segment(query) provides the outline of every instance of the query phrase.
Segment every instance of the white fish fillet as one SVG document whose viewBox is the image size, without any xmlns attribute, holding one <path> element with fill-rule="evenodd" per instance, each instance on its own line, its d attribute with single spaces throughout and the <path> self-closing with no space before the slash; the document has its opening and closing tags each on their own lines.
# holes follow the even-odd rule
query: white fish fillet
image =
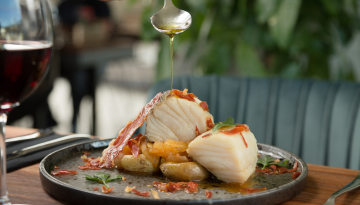
<svg viewBox="0 0 360 205">
<path fill-rule="evenodd" d="M 200 105 L 201 101 L 195 97 L 195 102 L 172 95 L 170 91 L 166 91 L 163 95 L 161 99 L 153 108 L 149 114 L 146 121 L 146 126 L 145 135 L 149 141 L 160 141 L 165 142 L 166 140 L 189 141 L 195 138 L 199 134 L 205 132 L 210 129 L 207 125 L 206 121 L 209 117 L 213 123 L 213 116 L 208 112 L 203 109 Z M 199 133 L 196 132 L 196 126 L 198 129 Z"/>
<path fill-rule="evenodd" d="M 252 132 L 248 131 L 241 131 L 242 137 L 239 132 L 238 134 L 230 135 L 222 133 L 218 130 L 213 133 L 211 129 L 210 131 L 204 133 L 193 140 L 188 146 L 187 153 L 197 162 L 215 175 L 219 179 L 225 182 L 235 182 L 242 183 L 246 181 L 255 171 L 257 159 L 257 142 Z M 243 136 L 248 146 L 247 148 L 244 142 L 242 136 Z M 210 133 L 213 134 L 204 138 L 202 137 Z M 231 127 L 226 129 L 229 130 L 234 127 Z"/>
</svg>

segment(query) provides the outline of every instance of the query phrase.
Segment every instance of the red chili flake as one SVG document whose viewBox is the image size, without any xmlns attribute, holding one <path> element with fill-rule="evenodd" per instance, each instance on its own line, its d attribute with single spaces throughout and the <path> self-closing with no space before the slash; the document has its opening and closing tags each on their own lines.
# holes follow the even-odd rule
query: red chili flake
<svg viewBox="0 0 360 205">
<path fill-rule="evenodd" d="M 229 135 L 233 135 L 239 133 L 240 133 L 241 136 L 246 147 L 248 147 L 248 146 L 245 139 L 242 134 L 241 132 L 244 131 L 250 131 L 249 127 L 245 124 L 241 124 L 237 125 L 234 129 L 227 131 L 219 131 L 222 133 Z"/>
<path fill-rule="evenodd" d="M 100 163 L 100 157 L 98 157 L 98 158 L 90 160 L 88 162 L 91 166 L 98 167 L 99 167 Z"/>
<path fill-rule="evenodd" d="M 93 170 L 100 170 L 100 168 L 98 167 L 92 166 L 88 166 L 84 165 L 86 166 L 78 166 L 79 169 L 84 170 L 90 169 Z"/>
<path fill-rule="evenodd" d="M 137 158 L 139 154 L 140 150 L 140 149 L 137 144 L 137 143 L 132 140 L 131 139 L 128 143 L 128 145 L 132 152 L 133 156 L 135 156 Z"/>
<path fill-rule="evenodd" d="M 83 154 L 87 156 L 91 154 L 92 153 L 84 151 Z"/>
<path fill-rule="evenodd" d="M 209 190 L 205 190 L 206 199 L 207 198 L 211 198 L 212 196 L 212 192 L 208 191 Z"/>
<path fill-rule="evenodd" d="M 175 183 L 173 182 L 169 182 L 169 186 L 171 185 L 172 187 L 178 189 L 176 190 L 175 191 L 175 192 L 179 190 L 185 190 L 185 192 L 188 187 L 189 189 L 189 183 L 185 182 L 181 182 Z"/>
<path fill-rule="evenodd" d="M 135 189 L 132 189 L 132 190 L 135 194 L 140 196 L 149 197 L 150 195 L 150 193 L 148 192 L 140 192 Z"/>
<path fill-rule="evenodd" d="M 203 136 L 201 137 L 203 138 L 213 135 L 211 134 L 213 133 L 209 133 Z"/>
<path fill-rule="evenodd" d="M 248 147 L 247 143 L 245 139 L 242 134 L 241 132 L 240 134 L 241 136 L 246 148 Z"/>
<path fill-rule="evenodd" d="M 139 149 L 141 141 L 145 141 L 145 137 L 140 133 L 136 138 L 132 139 L 129 142 L 128 140 L 128 145 L 132 152 L 133 156 L 135 156 L 137 158 L 140 152 L 140 147 Z"/>
<path fill-rule="evenodd" d="M 141 138 L 142 137 L 144 136 L 140 133 L 136 136 L 136 137 L 131 140 L 133 140 L 138 143 L 140 142 Z"/>
<path fill-rule="evenodd" d="M 270 174 L 274 174 L 275 172 L 271 169 L 267 167 L 263 169 L 256 169 L 257 172 Z"/>
<path fill-rule="evenodd" d="M 288 170 L 286 167 L 279 167 L 278 170 L 280 174 L 288 172 L 289 168 Z"/>
<path fill-rule="evenodd" d="M 208 104 L 206 102 L 202 102 L 199 104 L 203 109 L 205 111 L 209 111 Z"/>
<path fill-rule="evenodd" d="M 153 186 L 159 190 L 162 191 L 167 192 L 167 184 L 162 182 L 153 182 Z"/>
<path fill-rule="evenodd" d="M 266 187 L 262 187 L 264 188 L 244 188 L 239 190 L 240 193 L 251 194 L 251 193 L 255 193 L 263 191 L 267 190 L 266 189 Z"/>
<path fill-rule="evenodd" d="M 263 169 L 261 169 L 257 168 L 256 170 L 257 172 L 270 174 L 279 173 L 281 174 L 289 172 L 295 172 L 297 171 L 298 163 L 299 162 L 295 162 L 292 169 L 289 169 L 285 167 L 282 167 L 274 165 L 270 165 L 271 167 L 271 169 L 267 167 L 266 167 Z M 297 178 L 299 176 L 293 175 Z M 301 174 L 301 172 L 298 173 Z"/>
<path fill-rule="evenodd" d="M 59 167 L 58 166 L 54 166 L 54 169 L 59 169 Z"/>
<path fill-rule="evenodd" d="M 93 190 L 96 191 L 100 188 L 97 187 L 93 187 Z"/>
<path fill-rule="evenodd" d="M 194 182 L 177 182 L 179 183 L 171 182 L 167 183 L 157 182 L 153 182 L 154 187 L 161 191 L 169 192 L 174 193 L 180 190 L 185 190 L 186 193 L 197 193 L 198 191 L 197 187 L 199 186 Z"/>
<path fill-rule="evenodd" d="M 213 124 L 212 120 L 210 116 L 206 118 L 206 124 L 209 129 L 212 129 L 214 126 L 214 122 Z"/>
<path fill-rule="evenodd" d="M 53 171 L 50 173 L 54 176 L 56 176 L 62 174 L 73 174 L 73 175 L 77 174 L 78 171 L 68 170 L 59 170 L 57 171 Z"/>
<path fill-rule="evenodd" d="M 195 102 L 195 99 L 193 98 L 198 98 L 192 93 L 187 93 L 187 89 L 184 90 L 185 92 L 175 89 L 173 89 L 172 92 L 172 94 L 176 95 L 177 97 L 185 99 L 190 101 Z"/>
<path fill-rule="evenodd" d="M 294 172 L 291 176 L 294 180 L 298 178 L 300 176 L 301 172 Z"/>
<path fill-rule="evenodd" d="M 104 186 L 102 186 L 102 192 L 105 193 L 110 193 L 114 188 L 115 187 L 111 188 L 108 188 Z"/>
<path fill-rule="evenodd" d="M 293 166 L 293 168 L 288 170 L 288 172 L 296 172 L 297 171 L 298 163 L 297 161 L 296 161 Z"/>
<path fill-rule="evenodd" d="M 236 127 L 231 130 L 227 131 L 219 131 L 222 133 L 229 135 L 233 135 L 239 133 L 241 133 L 243 131 L 250 131 L 249 127 L 245 124 L 240 124 L 242 125 L 237 125 Z"/>
<path fill-rule="evenodd" d="M 270 165 L 271 168 L 275 171 L 277 171 L 277 166 L 275 165 Z"/>
<path fill-rule="evenodd" d="M 195 128 L 195 132 L 196 136 L 200 135 L 200 130 L 199 132 L 197 125 Z"/>
<path fill-rule="evenodd" d="M 89 158 L 81 159 L 85 162 L 87 162 L 92 160 L 96 158 L 91 157 L 87 157 Z"/>
<path fill-rule="evenodd" d="M 197 193 L 198 191 L 197 187 L 199 187 L 197 186 L 199 185 L 194 182 L 190 181 L 188 184 L 188 186 L 189 187 L 185 188 L 185 192 L 188 193 Z"/>
</svg>

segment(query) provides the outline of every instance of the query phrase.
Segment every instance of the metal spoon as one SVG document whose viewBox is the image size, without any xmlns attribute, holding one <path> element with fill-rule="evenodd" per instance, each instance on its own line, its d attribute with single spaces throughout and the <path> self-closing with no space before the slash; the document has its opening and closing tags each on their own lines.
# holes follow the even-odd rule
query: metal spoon
<svg viewBox="0 0 360 205">
<path fill-rule="evenodd" d="M 344 193 L 352 190 L 356 188 L 360 187 L 360 172 L 357 177 L 351 182 L 342 188 L 331 195 L 330 198 L 322 205 L 335 205 L 335 198 L 340 195 Z"/>
<path fill-rule="evenodd" d="M 174 6 L 172 0 L 164 0 L 164 7 L 158 12 L 151 17 L 151 22 L 155 29 L 162 33 L 169 35 L 174 35 L 183 32 L 191 26 L 192 20 L 191 16 L 188 12 L 179 9 Z"/>
</svg>

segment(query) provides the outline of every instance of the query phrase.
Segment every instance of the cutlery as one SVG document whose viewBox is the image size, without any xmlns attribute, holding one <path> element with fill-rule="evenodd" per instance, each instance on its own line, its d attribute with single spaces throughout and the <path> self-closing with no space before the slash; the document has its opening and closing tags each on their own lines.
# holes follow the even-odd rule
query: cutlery
<svg viewBox="0 0 360 205">
<path fill-rule="evenodd" d="M 46 136 L 47 136 L 53 133 L 53 130 L 49 128 L 45 128 L 47 129 L 40 129 L 34 133 L 22 136 L 11 138 L 5 139 L 6 144 L 7 143 L 14 142 L 18 142 L 32 139 L 39 138 Z"/>
<path fill-rule="evenodd" d="M 88 139 L 92 136 L 88 134 L 73 134 L 71 135 L 70 135 L 62 137 L 56 139 L 41 143 L 18 150 L 13 152 L 6 156 L 8 162 L 8 160 L 11 160 L 27 154 L 35 152 L 40 150 L 45 149 L 58 145 L 68 142 L 69 142 L 81 139 Z"/>
<path fill-rule="evenodd" d="M 330 198 L 322 205 L 335 205 L 335 198 L 340 195 L 344 193 L 352 190 L 356 188 L 360 187 L 360 172 L 357 177 L 351 182 L 331 195 Z"/>
<path fill-rule="evenodd" d="M 166 34 L 170 34 L 174 35 L 183 32 L 191 26 L 192 20 L 191 16 L 188 12 L 179 9 L 174 6 L 172 0 L 165 0 L 164 3 L 164 7 L 158 12 L 151 17 L 151 23 L 155 29 L 162 33 Z"/>
</svg>

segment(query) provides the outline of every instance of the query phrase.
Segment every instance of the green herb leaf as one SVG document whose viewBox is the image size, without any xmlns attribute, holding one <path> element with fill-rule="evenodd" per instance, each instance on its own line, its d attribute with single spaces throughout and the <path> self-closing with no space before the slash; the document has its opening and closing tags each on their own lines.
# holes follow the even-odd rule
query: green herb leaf
<svg viewBox="0 0 360 205">
<path fill-rule="evenodd" d="M 114 177 L 106 180 L 106 182 L 112 181 L 118 179 L 122 179 L 122 176 L 120 175 L 118 175 Z"/>
<path fill-rule="evenodd" d="M 97 172 L 97 173 L 93 175 L 93 177 L 90 176 L 86 174 L 84 174 L 86 179 L 92 181 L 96 181 L 102 183 L 108 188 L 110 187 L 106 184 L 106 182 L 113 181 L 117 179 L 121 179 L 123 177 L 120 175 L 118 175 L 112 178 L 110 178 L 110 174 L 109 174 L 102 172 Z"/>
<path fill-rule="evenodd" d="M 293 167 L 290 165 L 288 160 L 286 160 L 282 162 L 272 162 L 268 164 L 270 164 L 279 165 L 277 166 L 285 167 L 289 169 Z"/>
<path fill-rule="evenodd" d="M 266 154 L 264 158 L 260 158 L 257 160 L 257 164 L 258 163 L 263 165 L 263 168 L 261 169 L 265 169 L 265 167 L 270 165 L 270 162 L 274 161 L 274 158 L 271 157 L 267 155 Z"/>
<path fill-rule="evenodd" d="M 88 180 L 95 181 L 99 181 L 101 180 L 95 177 L 92 177 L 86 174 L 83 174 L 87 177 L 84 177 Z"/>
<path fill-rule="evenodd" d="M 220 122 L 215 124 L 212 130 L 212 132 L 214 132 L 220 128 L 226 126 L 238 125 L 236 124 L 238 123 L 234 123 L 234 120 L 231 116 L 227 118 L 224 122 Z"/>
</svg>

